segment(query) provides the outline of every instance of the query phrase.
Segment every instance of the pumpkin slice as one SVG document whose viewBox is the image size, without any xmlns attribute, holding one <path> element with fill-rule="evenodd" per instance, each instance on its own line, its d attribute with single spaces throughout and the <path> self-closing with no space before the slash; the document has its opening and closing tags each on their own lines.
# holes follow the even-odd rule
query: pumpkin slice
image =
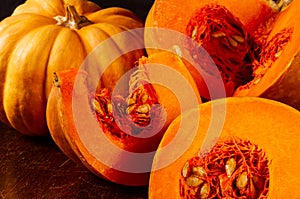
<svg viewBox="0 0 300 199">
<path fill-rule="evenodd" d="M 294 188 L 300 176 L 299 172 L 300 158 L 299 152 L 300 148 L 298 142 L 300 138 L 299 132 L 300 128 L 300 112 L 289 106 L 279 102 L 267 99 L 254 97 L 230 97 L 222 99 L 214 100 L 201 104 L 198 108 L 189 110 L 174 120 L 170 125 L 161 142 L 154 158 L 149 187 L 149 199 L 162 198 L 300 198 L 300 192 Z"/>
<path fill-rule="evenodd" d="M 89 1 L 83 0 L 70 1 L 52 0 L 39 1 L 35 0 L 29 0 L 25 3 L 17 7 L 12 16 L 8 17 L 0 22 L 0 121 L 6 123 L 24 134 L 31 135 L 49 135 L 46 123 L 46 105 L 49 93 L 52 86 L 52 79 L 54 71 L 70 68 L 80 67 L 82 63 L 90 52 L 100 43 L 111 37 L 111 36 L 124 31 L 143 27 L 143 23 L 135 14 L 128 10 L 116 7 L 104 9 Z M 124 72 L 130 69 L 131 65 L 127 63 L 137 60 L 140 56 L 144 55 L 144 50 L 136 50 L 126 56 L 122 56 L 112 64 L 115 76 L 110 75 L 110 79 L 103 77 L 103 81 L 108 86 L 113 81 L 117 81 Z M 143 34 L 139 35 L 136 34 L 128 39 L 132 44 L 143 43 Z M 126 43 L 126 39 L 119 42 Z M 114 46 L 119 47 L 118 42 Z"/>
<path fill-rule="evenodd" d="M 158 0 L 153 5 L 146 20 L 146 27 L 171 29 L 178 32 L 188 37 L 190 45 L 179 43 L 178 46 L 184 48 L 188 48 L 194 63 L 188 63 L 186 67 L 191 68 L 190 64 L 201 72 L 194 69 L 192 73 L 202 96 L 207 99 L 216 98 L 212 96 L 212 92 L 219 93 L 214 96 L 221 97 L 225 97 L 218 85 L 213 84 L 222 80 L 226 91 L 226 96 L 261 96 L 273 99 L 289 104 L 296 108 L 300 108 L 299 99 L 300 99 L 299 92 L 294 91 L 297 85 L 299 85 L 298 54 L 300 47 L 299 27 L 300 16 L 298 12 L 300 1 L 295 0 L 290 4 L 280 11 L 277 5 L 271 1 L 256 0 L 252 1 L 241 2 L 236 0 L 207 0 L 199 1 L 189 0 L 184 4 L 177 0 L 172 1 Z M 160 30 L 146 29 L 145 34 L 145 41 L 146 47 L 156 43 L 158 47 L 162 41 L 167 40 Z M 202 47 L 209 55 L 198 53 Z M 150 54 L 157 50 L 151 48 L 146 51 Z M 214 71 L 212 68 L 219 69 Z"/>
<path fill-rule="evenodd" d="M 99 84 L 95 92 L 88 85 L 89 75 L 84 69 L 70 69 L 56 72 L 54 85 L 50 93 L 47 108 L 47 121 L 51 136 L 64 153 L 76 162 L 81 162 L 89 169 L 96 174 L 115 183 L 133 186 L 139 186 L 148 184 L 152 161 L 156 149 L 166 129 L 173 119 L 184 111 L 197 106 L 201 101 L 194 80 L 179 57 L 172 53 L 164 52 L 145 57 L 141 57 L 133 71 L 128 72 L 117 82 L 113 91 Z M 163 73 L 168 76 L 163 77 Z"/>
</svg>

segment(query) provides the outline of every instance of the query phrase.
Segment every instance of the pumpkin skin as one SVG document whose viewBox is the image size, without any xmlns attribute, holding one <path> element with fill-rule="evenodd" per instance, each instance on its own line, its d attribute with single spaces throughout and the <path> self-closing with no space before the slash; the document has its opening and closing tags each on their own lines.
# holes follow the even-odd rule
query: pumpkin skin
<svg viewBox="0 0 300 199">
<path fill-rule="evenodd" d="M 46 118 L 45 113 L 47 100 L 52 84 L 54 71 L 60 70 L 68 68 L 80 67 L 83 61 L 90 52 L 101 42 L 113 35 L 130 29 L 143 27 L 143 24 L 137 16 L 128 10 L 116 7 L 112 8 L 102 9 L 97 5 L 91 2 L 85 0 L 75 1 L 41 1 L 30 0 L 16 8 L 12 16 L 5 18 L 0 24 L 0 77 L 1 81 L 0 86 L 0 121 L 9 125 L 26 135 L 49 135 L 46 123 Z M 137 59 L 144 54 L 144 50 L 139 50 L 126 56 L 121 57 L 112 64 L 115 76 L 110 75 L 111 80 L 105 80 L 107 85 L 119 78 L 124 72 L 130 68 L 126 63 Z M 84 15 L 91 23 L 87 23 L 82 27 L 69 28 L 62 25 L 56 25 L 58 19 L 62 20 L 65 15 L 66 9 L 74 17 L 80 17 L 75 14 L 73 7 L 78 13 L 78 15 Z M 144 42 L 141 36 L 135 35 L 136 42 Z M 111 73 L 110 70 L 104 73 Z"/>
<path fill-rule="evenodd" d="M 87 79 L 88 75 L 86 71 L 75 69 L 61 70 L 56 73 L 55 83 L 50 93 L 47 106 L 47 122 L 53 139 L 63 152 L 75 162 L 81 162 L 90 170 L 97 175 L 103 178 L 116 183 L 131 186 L 136 186 L 147 185 L 149 181 L 149 173 L 153 156 L 151 156 L 150 162 L 138 163 L 150 166 L 148 171 L 138 172 L 129 172 L 108 166 L 94 155 L 86 144 L 81 138 L 82 132 L 88 137 L 89 143 L 94 148 L 105 146 L 110 143 L 118 147 L 121 151 L 113 152 L 108 148 L 97 150 L 106 159 L 110 159 L 113 165 L 136 164 L 135 159 L 130 159 L 126 158 L 126 152 L 143 153 L 150 153 L 155 151 L 166 129 L 173 119 L 179 115 L 183 111 L 191 108 L 193 104 L 188 104 L 181 109 L 176 95 L 165 86 L 158 83 L 150 83 L 153 87 L 155 94 L 149 92 L 149 87 L 145 86 L 143 90 L 147 90 L 150 98 L 158 99 L 154 104 L 161 104 L 166 114 L 165 120 L 161 119 L 162 114 L 151 116 L 152 120 L 151 126 L 163 126 L 154 134 L 144 137 L 134 136 L 134 129 L 129 130 L 129 136 L 119 130 L 115 123 L 105 126 L 100 125 L 106 122 L 98 119 L 97 123 L 102 128 L 103 132 L 90 133 L 89 129 L 93 126 L 90 123 L 95 120 L 95 114 L 91 106 L 91 101 L 88 96 L 95 91 L 89 91 L 87 84 Z M 140 57 L 138 66 L 150 64 L 148 69 L 151 69 L 152 64 L 162 64 L 176 71 L 186 79 L 195 93 L 195 106 L 202 102 L 198 93 L 195 82 L 183 63 L 177 55 L 169 52 L 162 52 L 147 57 Z M 122 118 L 126 118 L 130 114 L 118 116 L 118 112 L 114 114 L 115 121 L 123 121 Z M 150 80 L 157 74 L 160 76 L 159 69 L 151 73 Z M 136 135 L 144 135 L 148 133 L 146 125 L 146 130 L 142 130 Z M 75 121 L 80 121 L 84 127 L 81 131 Z M 98 138 L 98 134 L 103 135 L 107 138 L 103 141 Z M 80 91 L 75 87 L 76 81 L 78 78 Z M 114 124 L 115 129 L 110 129 L 106 126 L 113 126 Z M 145 81 L 141 76 L 137 76 L 140 80 Z M 125 122 L 125 128 L 131 124 Z M 96 113 L 97 118 L 102 116 Z M 114 105 L 119 103 L 112 103 L 114 107 Z M 148 105 L 152 107 L 153 103 Z M 79 118 L 76 118 L 76 112 Z M 121 82 L 122 86 L 125 83 Z M 114 109 L 115 112 L 119 109 Z"/>
<path fill-rule="evenodd" d="M 267 55 L 263 53 L 260 54 L 259 63 L 253 69 L 252 75 L 248 77 L 250 80 L 234 87 L 226 80 L 224 83 L 226 91 L 226 96 L 258 96 L 273 99 L 287 104 L 299 109 L 300 107 L 299 101 L 300 97 L 295 88 L 299 85 L 298 56 L 299 58 L 299 15 L 297 12 L 300 2 L 296 0 L 279 12 L 264 1 L 259 0 L 243 2 L 242 4 L 238 1 L 220 0 L 208 1 L 189 1 L 184 5 L 179 1 L 173 1 L 157 0 L 153 5 L 147 17 L 145 27 L 152 27 L 165 28 L 177 31 L 188 36 L 188 26 L 193 22 L 191 21 L 198 11 L 203 10 L 209 6 L 222 6 L 234 16 L 239 25 L 247 34 L 250 38 L 254 38 L 255 42 L 259 44 L 260 40 L 264 40 L 261 45 L 261 51 L 272 49 L 274 52 Z M 218 92 L 218 88 L 213 85 L 206 85 L 203 76 L 216 82 L 219 78 L 204 72 L 200 75 L 196 71 L 192 72 L 201 94 L 204 98 L 209 100 L 211 96 L 207 87 L 211 87 L 214 92 Z M 145 34 L 145 43 L 146 47 L 155 42 L 159 43 L 157 33 L 146 29 Z M 206 45 L 210 48 L 220 48 L 220 46 L 212 46 L 220 44 L 213 44 L 208 42 Z M 217 57 L 221 57 L 228 52 L 222 49 Z M 151 54 L 158 50 L 152 49 L 147 49 L 148 54 Z M 288 38 L 286 41 L 280 40 L 279 35 Z M 228 20 L 233 18 L 227 13 Z M 286 30 L 292 30 L 288 33 L 282 33 Z M 273 43 L 276 37 L 279 41 Z M 281 50 L 275 50 L 277 46 Z M 272 60 L 267 56 L 273 56 Z M 200 63 L 204 60 L 197 60 Z M 250 50 L 251 53 L 256 50 Z M 218 97 L 224 97 L 223 94 Z M 238 56 L 233 59 L 238 59 Z"/>
<path fill-rule="evenodd" d="M 166 132 L 161 142 L 153 161 L 153 169 L 151 173 L 149 187 L 149 198 L 180 198 L 180 190 L 179 179 L 183 176 L 184 166 L 188 160 L 200 154 L 206 138 L 213 142 L 210 145 L 214 146 L 215 141 L 237 138 L 243 140 L 247 140 L 257 145 L 265 154 L 268 159 L 269 175 L 269 184 L 267 198 L 283 198 L 288 197 L 295 198 L 299 198 L 300 194 L 298 190 L 293 188 L 299 177 L 298 167 L 300 163 L 299 148 L 298 139 L 299 141 L 300 117 L 300 113 L 295 109 L 282 103 L 275 101 L 261 98 L 251 97 L 229 97 L 229 98 L 214 100 L 202 104 L 196 109 L 189 110 L 173 121 Z M 186 119 L 190 120 L 196 116 L 200 117 L 195 136 L 191 138 L 191 142 L 186 150 L 177 146 L 185 145 L 186 139 L 180 139 L 191 136 L 191 130 L 184 131 L 178 140 L 176 147 L 171 148 L 168 152 L 162 150 L 167 144 L 175 141 L 174 137 L 178 134 L 178 130 L 181 120 Z M 221 129 L 211 125 L 212 119 L 216 121 L 225 121 Z M 164 167 L 156 168 L 168 159 L 175 160 Z M 223 112 L 220 111 L 213 116 L 213 105 L 216 110 L 220 107 Z M 207 134 L 208 128 L 212 128 L 212 134 Z M 188 122 L 184 128 L 189 128 L 189 125 L 193 124 Z M 217 136 L 220 129 L 220 137 Z M 216 159 L 214 165 L 218 164 Z M 201 152 L 209 152 L 205 150 Z"/>
</svg>

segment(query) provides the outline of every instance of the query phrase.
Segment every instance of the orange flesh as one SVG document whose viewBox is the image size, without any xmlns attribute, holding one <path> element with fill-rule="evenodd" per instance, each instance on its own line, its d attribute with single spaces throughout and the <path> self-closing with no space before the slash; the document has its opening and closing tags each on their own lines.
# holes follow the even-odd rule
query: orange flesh
<svg viewBox="0 0 300 199">
<path fill-rule="evenodd" d="M 265 154 L 268 161 L 269 177 L 268 198 L 300 198 L 300 192 L 294 187 L 297 183 L 300 176 L 298 171 L 300 162 L 298 139 L 299 141 L 299 136 L 298 132 L 300 127 L 300 116 L 299 111 L 279 102 L 253 97 L 228 97 L 230 98 L 216 100 L 200 105 L 199 109 L 191 110 L 182 115 L 182 117 L 177 117 L 169 127 L 164 136 L 158 149 L 153 162 L 153 170 L 150 177 L 149 196 L 150 199 L 163 198 L 181 198 L 180 182 L 184 165 L 195 156 L 201 157 L 202 152 L 209 152 L 214 145 L 216 139 L 220 143 L 235 138 L 245 141 L 249 141 L 253 144 L 258 146 Z M 197 133 L 193 138 L 187 149 L 183 150 L 181 147 L 188 139 L 191 135 L 191 131 L 179 131 L 182 125 L 195 129 L 194 123 L 189 121 L 197 115 L 200 115 L 200 120 L 197 124 Z M 215 125 L 213 125 L 213 121 L 221 121 L 225 120 L 221 130 L 220 135 L 216 134 L 220 129 Z M 226 110 L 224 114 L 219 111 L 215 112 L 214 109 L 217 110 L 226 104 Z M 174 142 L 178 144 L 172 148 L 166 151 L 166 147 Z M 168 159 L 175 160 L 169 164 L 164 164 Z M 212 141 L 212 145 L 207 145 L 207 140 Z M 225 157 L 227 153 L 223 153 L 220 157 Z M 182 154 L 179 156 L 176 155 L 180 150 Z M 181 137 L 181 139 L 176 142 L 177 137 Z M 182 124 L 186 119 L 189 122 Z M 208 148 L 203 146 L 210 146 Z"/>
<path fill-rule="evenodd" d="M 105 134 L 114 142 L 118 145 L 126 149 L 125 145 L 135 142 L 132 140 L 139 140 L 138 136 L 146 129 L 154 129 L 162 125 L 164 121 L 163 129 L 152 138 L 151 145 L 152 146 L 158 145 L 159 137 L 163 134 L 165 129 L 168 125 L 176 116 L 180 114 L 180 105 L 175 95 L 166 88 L 158 84 L 152 84 L 145 66 L 143 65 L 150 64 L 161 64 L 173 68 L 180 73 L 190 82 L 194 89 L 197 100 L 197 104 L 202 102 L 191 76 L 177 55 L 167 52 L 162 52 L 148 57 L 141 57 L 137 63 L 137 69 L 131 73 L 128 84 L 128 91 L 124 93 L 113 95 L 111 93 L 107 88 L 101 88 L 95 93 L 91 93 L 89 99 L 91 109 L 98 121 Z M 149 112 L 144 113 L 139 111 L 142 106 L 149 108 Z M 163 116 L 162 107 L 167 112 L 166 121 L 162 120 Z M 147 146 L 139 143 L 143 149 L 141 150 L 146 150 Z M 95 106 L 93 103 L 94 100 L 99 103 Z M 155 148 L 152 148 L 148 145 L 149 150 L 153 150 Z M 110 105 L 113 112 L 108 110 Z M 137 142 L 141 143 L 141 140 Z"/>
<path fill-rule="evenodd" d="M 229 12 L 225 7 L 218 5 L 207 5 L 196 12 L 191 18 L 187 27 L 186 34 L 198 43 L 205 49 L 214 61 L 213 66 L 206 61 L 207 57 L 200 54 L 198 48 L 192 50 L 193 56 L 196 62 L 208 73 L 214 76 L 216 75 L 211 70 L 212 67 L 217 66 L 225 85 L 227 95 L 232 95 L 236 88 L 252 80 L 252 75 L 253 61 L 257 59 L 252 51 L 254 46 L 252 38 L 245 30 L 242 23 Z"/>
<path fill-rule="evenodd" d="M 128 152 L 147 154 L 155 151 L 167 127 L 174 118 L 180 114 L 180 107 L 179 102 L 174 93 L 159 83 L 147 84 L 147 75 L 141 76 L 134 72 L 130 81 L 125 77 L 126 84 L 129 84 L 129 89 L 125 93 L 121 92 L 121 96 L 113 95 L 112 105 L 111 102 L 111 90 L 98 86 L 96 94 L 92 93 L 88 86 L 88 75 L 84 70 L 72 69 L 74 70 L 61 71 L 57 72 L 57 82 L 50 94 L 52 102 L 48 110 L 49 115 L 48 119 L 55 120 L 55 122 L 50 123 L 51 134 L 55 139 L 59 146 L 68 156 L 80 161 L 89 169 L 97 175 L 116 183 L 133 186 L 147 185 L 149 181 L 149 173 L 150 169 L 141 173 L 129 172 L 118 170 L 120 165 L 128 165 L 137 166 L 136 162 L 127 156 Z M 131 103 L 129 98 L 134 98 L 135 93 L 139 93 L 140 96 L 136 96 L 135 105 L 143 105 L 146 99 L 140 94 L 145 93 L 149 95 L 146 103 L 163 105 L 166 115 L 166 121 L 160 122 L 161 118 L 153 108 L 155 115 L 150 115 L 151 123 L 147 126 L 140 126 L 147 130 L 134 134 L 130 131 L 128 135 L 119 128 L 115 128 L 116 123 L 125 120 L 123 127 L 130 121 L 130 124 L 138 126 L 140 120 L 136 120 L 137 123 L 132 122 L 133 117 L 138 117 L 142 119 L 139 108 L 135 108 L 133 112 L 127 110 Z M 164 64 L 186 78 L 192 86 L 197 103 L 202 102 L 192 77 L 181 60 L 175 54 L 164 52 L 139 59 L 139 64 L 143 65 L 147 62 Z M 164 125 L 156 134 L 149 137 L 140 137 L 135 135 L 145 134 L 149 133 L 148 126 L 156 126 L 155 120 Z M 152 70 L 151 79 L 157 74 L 161 75 L 161 68 L 157 67 L 147 67 L 146 69 Z M 105 157 L 109 162 L 109 166 L 98 158 Z M 115 108 L 114 113 L 115 119 L 110 113 L 111 105 Z M 150 161 L 145 166 L 151 166 L 152 156 Z M 112 144 L 115 151 L 108 149 Z M 57 109 L 53 114 L 52 109 Z M 143 72 L 140 68 L 137 71 Z M 96 121 L 97 116 L 100 122 Z M 116 151 L 115 148 L 122 149 Z M 185 90 L 181 91 L 186 94 Z M 57 102 L 60 106 L 56 106 Z M 117 93 L 119 89 L 117 86 Z"/>
<path fill-rule="evenodd" d="M 280 30 L 279 32 L 270 39 L 268 38 L 270 27 L 275 19 L 270 19 L 268 24 L 258 28 L 258 29 L 251 34 L 248 33 L 243 25 L 238 18 L 235 18 L 226 8 L 219 5 L 207 5 L 197 11 L 193 17 L 191 18 L 187 27 L 186 34 L 196 41 L 206 50 L 213 60 L 219 71 L 224 83 L 227 96 L 232 96 L 235 91 L 251 87 L 251 85 L 256 84 L 263 76 L 280 55 L 291 38 L 293 32 L 292 28 Z M 207 73 L 213 76 L 217 76 L 217 74 L 210 73 L 210 67 L 214 67 L 205 62 L 205 58 L 200 55 L 198 48 L 192 50 L 192 53 L 195 58 L 196 63 L 199 63 L 200 67 L 204 69 Z"/>
<path fill-rule="evenodd" d="M 112 100 L 107 89 L 105 88 L 100 91 L 100 93 L 97 93 L 93 96 L 91 96 L 90 101 L 95 100 L 98 102 L 101 107 L 101 112 L 91 105 L 94 112 L 100 125 L 104 130 L 104 132 L 116 137 L 117 138 L 125 139 L 132 135 L 136 135 L 139 134 L 139 127 L 144 127 L 150 125 L 151 120 L 153 120 L 153 117 L 159 117 L 159 110 L 154 110 L 154 112 L 151 116 L 148 111 L 146 116 L 145 116 L 147 120 L 141 120 L 143 119 L 140 115 L 138 108 L 144 104 L 148 104 L 150 109 L 153 104 L 158 104 L 158 97 L 155 90 L 151 84 L 146 81 L 150 80 L 141 79 L 142 82 L 136 83 L 138 85 L 131 85 L 128 87 L 137 86 L 134 90 L 130 90 L 127 98 L 120 95 L 115 95 Z M 116 112 L 115 119 L 112 112 L 108 110 L 110 108 L 107 106 L 111 106 Z M 134 96 L 135 100 L 130 104 L 127 103 L 128 99 L 133 98 Z M 135 106 L 129 114 L 128 111 L 129 105 Z M 125 132 L 120 129 L 119 125 L 126 128 Z M 143 99 L 143 95 L 147 95 L 147 99 Z M 131 120 L 134 124 L 130 123 Z M 118 121 L 118 124 L 115 122 Z"/>
<path fill-rule="evenodd" d="M 208 153 L 193 157 L 186 162 L 181 172 L 180 187 L 180 196 L 183 198 L 190 198 L 190 199 L 206 197 L 207 198 L 233 198 L 246 197 L 252 199 L 267 196 L 269 189 L 269 162 L 264 152 L 256 145 L 248 141 L 233 138 L 221 142 L 219 141 Z M 241 176 L 245 175 L 245 181 L 241 181 Z M 201 183 L 196 181 L 201 179 Z M 241 186 L 241 182 L 245 183 Z"/>
<path fill-rule="evenodd" d="M 225 87 L 227 96 L 246 95 L 259 96 L 276 82 L 284 72 L 290 63 L 280 57 L 284 54 L 292 59 L 296 52 L 290 53 L 285 53 L 287 48 L 295 48 L 290 45 L 292 39 L 297 40 L 291 36 L 297 33 L 297 17 L 293 17 L 297 8 L 296 2 L 285 10 L 279 13 L 274 10 L 264 1 L 249 1 L 241 3 L 235 0 L 230 1 L 226 0 L 204 0 L 202 1 L 188 0 L 184 6 L 178 1 L 172 1 L 171 6 L 166 6 L 167 1 L 161 0 L 155 2 L 146 21 L 146 27 L 156 27 L 167 28 L 178 31 L 193 38 L 193 30 L 196 28 L 190 28 L 189 25 L 193 24 L 193 27 L 197 25 L 204 25 L 202 29 L 194 32 L 209 33 L 214 27 L 206 27 L 207 32 L 203 31 L 205 27 L 205 23 L 212 25 L 211 21 L 218 21 L 221 17 L 224 26 L 221 32 L 228 34 L 232 34 L 228 28 L 228 21 L 235 21 L 236 25 L 241 24 L 243 25 L 234 28 L 241 30 L 239 32 L 244 34 L 245 45 L 247 50 L 242 52 L 238 50 L 232 51 L 228 54 L 222 47 L 222 42 L 210 36 L 205 38 L 211 38 L 205 42 L 201 37 L 201 33 L 193 39 L 200 41 L 202 46 L 207 48 L 208 53 L 212 52 L 215 61 L 222 77 Z M 216 78 L 213 74 L 209 73 L 209 67 L 203 67 L 208 72 L 200 75 L 196 73 L 192 74 L 195 78 L 202 97 L 206 99 L 211 99 L 210 93 L 214 85 L 206 85 L 203 79 L 202 75 L 206 76 L 214 81 Z M 210 7 L 224 7 L 229 11 L 223 16 L 219 15 L 213 16 L 215 12 L 213 8 L 202 15 L 211 15 L 209 19 L 199 16 L 197 22 L 197 13 L 201 13 L 201 11 L 206 10 Z M 273 66 L 277 69 L 272 69 L 271 74 L 262 81 L 261 80 Z M 224 63 L 237 62 L 240 64 L 220 64 L 219 58 Z M 206 62 L 198 58 L 199 63 Z M 195 55 L 196 50 L 192 50 L 192 55 Z M 219 55 L 215 52 L 221 49 Z M 239 43 L 238 48 L 243 47 Z M 172 21 L 176 21 L 176 23 L 169 23 Z M 277 64 L 280 62 L 285 64 Z"/>
</svg>

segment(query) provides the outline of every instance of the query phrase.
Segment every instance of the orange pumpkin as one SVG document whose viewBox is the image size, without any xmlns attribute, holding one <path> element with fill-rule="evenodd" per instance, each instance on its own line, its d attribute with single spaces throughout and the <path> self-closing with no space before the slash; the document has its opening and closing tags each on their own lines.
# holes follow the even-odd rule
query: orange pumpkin
<svg viewBox="0 0 300 199">
<path fill-rule="evenodd" d="M 220 89 L 218 84 L 213 84 L 221 80 L 225 86 L 226 96 L 259 96 L 276 100 L 286 103 L 298 109 L 300 108 L 300 96 L 296 88 L 300 84 L 299 77 L 299 51 L 300 47 L 299 26 L 300 16 L 298 10 L 300 4 L 300 0 L 295 0 L 279 12 L 268 4 L 273 1 L 258 0 L 241 2 L 237 0 L 205 0 L 201 1 L 189 0 L 185 3 L 176 0 L 172 1 L 156 0 L 147 17 L 145 27 L 164 28 L 177 31 L 190 38 L 193 42 L 197 43 L 206 50 L 213 62 L 210 63 L 207 55 L 203 56 L 198 52 L 200 47 L 191 45 L 189 49 L 191 55 L 194 59 L 195 64 L 191 63 L 186 64 L 193 64 L 195 68 L 202 69 L 201 74 L 195 70 L 192 72 L 201 94 L 205 99 L 210 99 L 212 92 L 218 93 Z M 145 43 L 146 47 L 156 42 L 158 46 L 165 39 L 160 39 L 159 31 L 145 30 Z M 147 53 L 151 54 L 157 50 L 153 49 L 147 49 Z M 224 97 L 221 92 L 218 97 Z M 210 68 L 215 68 L 219 70 L 214 71 Z"/>
<path fill-rule="evenodd" d="M 43 1 L 29 0 L 25 3 L 17 7 L 13 14 L 0 22 L 0 121 L 8 124 L 22 133 L 29 135 L 48 135 L 45 113 L 48 96 L 52 86 L 53 72 L 64 69 L 80 67 L 87 55 L 101 42 L 107 39 L 112 35 L 131 29 L 143 27 L 143 23 L 131 11 L 121 8 L 112 8 L 102 9 L 94 3 L 84 0 L 49 0 Z M 144 50 L 137 50 L 125 56 L 122 56 L 113 63 L 112 69 L 115 75 L 110 74 L 109 79 L 105 78 L 106 74 L 102 77 L 107 84 L 117 81 L 122 74 L 131 67 L 131 61 L 135 60 L 144 54 Z M 130 38 L 130 42 L 143 43 L 142 35 L 134 35 L 135 39 Z M 104 73 L 111 73 L 110 70 Z"/>
<path fill-rule="evenodd" d="M 56 143 L 67 156 L 77 162 L 82 162 L 86 167 L 99 176 L 116 183 L 132 186 L 148 185 L 150 167 L 154 153 L 166 129 L 173 119 L 183 111 L 196 106 L 201 102 L 194 80 L 179 57 L 173 53 L 161 52 L 147 57 L 141 57 L 134 71 L 130 71 L 129 79 L 125 77 L 116 83 L 113 91 L 100 84 L 96 93 L 87 86 L 89 75 L 84 69 L 70 69 L 56 72 L 55 83 L 50 93 L 47 108 L 47 120 L 51 135 Z M 184 87 L 185 80 L 189 87 Z M 163 73 L 170 76 L 161 77 Z M 168 82 L 164 83 L 165 78 Z"/>
<path fill-rule="evenodd" d="M 299 168 L 300 162 L 299 147 L 300 112 L 291 107 L 279 102 L 267 99 L 252 97 L 231 97 L 220 99 L 201 104 L 198 108 L 189 110 L 174 120 L 170 125 L 161 142 L 154 158 L 149 187 L 149 199 L 164 198 L 292 198 L 300 198 L 300 191 L 294 188 L 300 177 Z"/>
</svg>

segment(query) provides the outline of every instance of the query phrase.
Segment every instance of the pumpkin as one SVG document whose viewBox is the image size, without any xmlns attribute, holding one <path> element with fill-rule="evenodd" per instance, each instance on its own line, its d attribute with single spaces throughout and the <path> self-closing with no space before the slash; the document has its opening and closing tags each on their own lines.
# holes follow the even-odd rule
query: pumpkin
<svg viewBox="0 0 300 199">
<path fill-rule="evenodd" d="M 131 186 L 139 186 L 148 184 L 149 174 L 154 153 L 166 129 L 173 119 L 183 111 L 197 106 L 201 101 L 196 85 L 191 75 L 180 58 L 172 52 L 162 52 L 146 57 L 141 57 L 134 68 L 123 76 L 116 84 L 113 90 L 108 89 L 105 85 L 97 85 L 97 90 L 91 90 L 88 85 L 89 73 L 86 68 L 69 69 L 55 72 L 54 84 L 49 96 L 46 113 L 48 126 L 52 137 L 55 142 L 66 155 L 76 162 L 82 163 L 95 174 L 103 178 L 116 183 Z M 170 76 L 162 77 L 163 73 Z"/>
<path fill-rule="evenodd" d="M 144 27 L 142 21 L 134 14 L 130 11 L 122 8 L 112 7 L 113 8 L 102 9 L 97 5 L 89 1 L 83 0 L 70 1 L 50 0 L 43 1 L 29 0 L 23 4 L 16 8 L 12 16 L 5 18 L 0 24 L 0 77 L 1 81 L 0 86 L 0 121 L 9 125 L 26 135 L 49 135 L 46 123 L 46 105 L 49 93 L 52 86 L 53 75 L 54 71 L 70 68 L 80 67 L 82 63 L 90 52 L 101 42 L 107 40 L 112 35 L 131 29 Z M 137 50 L 119 58 L 113 63 L 111 69 L 105 73 L 109 74 L 109 79 L 103 75 L 103 82 L 108 86 L 119 79 L 122 74 L 131 67 L 130 62 L 137 59 L 144 54 L 144 50 Z M 130 43 L 143 43 L 143 34 L 139 35 L 133 35 L 130 39 Z M 117 42 L 128 42 L 126 40 Z"/>
<path fill-rule="evenodd" d="M 288 5 L 281 7 L 272 1 L 255 0 L 241 3 L 236 0 L 207 0 L 199 1 L 189 0 L 184 4 L 180 1 L 173 1 L 157 0 L 152 7 L 146 19 L 145 44 L 146 47 L 155 43 L 159 46 L 167 37 L 160 33 L 160 30 L 153 30 L 153 28 L 162 28 L 177 31 L 192 40 L 176 44 L 182 48 L 188 48 L 195 63 L 188 62 L 187 65 L 191 64 L 201 72 L 194 69 L 192 73 L 200 91 L 201 96 L 208 100 L 212 98 L 212 92 L 216 93 L 217 98 L 228 96 L 258 96 L 273 99 L 290 105 L 298 109 L 300 108 L 300 96 L 296 89 L 300 83 L 299 78 L 299 51 L 300 47 L 299 26 L 300 17 L 298 10 L 300 4 L 300 0 L 295 0 Z M 146 51 L 151 54 L 159 50 L 151 48 Z M 198 51 L 203 48 L 208 54 L 201 55 Z M 220 83 L 224 84 L 225 90 L 225 95 L 220 88 Z M 210 62 L 210 57 L 214 62 Z M 215 72 L 212 68 L 216 68 Z"/>
<path fill-rule="evenodd" d="M 227 98 L 214 100 L 202 104 L 197 108 L 189 110 L 178 117 L 171 123 L 162 140 L 154 157 L 149 186 L 149 199 L 162 198 L 300 198 L 300 191 L 294 188 L 300 176 L 298 171 L 300 163 L 299 147 L 300 112 L 285 104 L 268 99 L 253 97 L 229 97 Z"/>
</svg>

